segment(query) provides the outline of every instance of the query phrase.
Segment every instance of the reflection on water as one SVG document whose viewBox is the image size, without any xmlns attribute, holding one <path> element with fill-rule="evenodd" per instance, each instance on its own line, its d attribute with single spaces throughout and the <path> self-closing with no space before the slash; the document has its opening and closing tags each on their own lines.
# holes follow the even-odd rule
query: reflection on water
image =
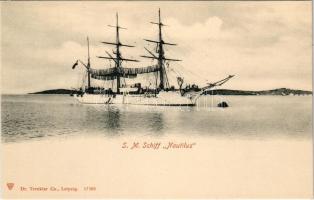
<svg viewBox="0 0 314 200">
<path fill-rule="evenodd" d="M 261 139 L 277 137 L 298 138 L 311 138 L 311 96 L 291 96 L 287 97 L 279 96 L 229 96 L 224 98 L 231 107 L 225 109 L 214 107 L 209 108 L 210 105 L 217 105 L 220 99 L 216 96 L 214 100 L 203 98 L 197 107 L 173 107 L 110 105 L 83 105 L 76 102 L 71 97 L 63 95 L 4 95 L 2 98 L 2 140 L 5 142 L 10 142 L 62 136 L 85 135 L 83 136 L 96 135 L 102 135 L 106 137 L 118 137 L 122 135 L 147 135 L 163 137 L 169 134 L 183 134 L 213 137 L 246 138 L 254 138 Z"/>
<path fill-rule="evenodd" d="M 162 113 L 155 113 L 152 115 L 152 119 L 149 121 L 152 121 L 151 126 L 151 131 L 156 132 L 162 132 L 163 130 L 163 118 Z"/>
<path fill-rule="evenodd" d="M 117 132 L 119 130 L 120 126 L 120 113 L 118 109 L 114 110 L 110 110 L 109 112 L 105 112 L 104 114 L 107 119 L 108 124 L 107 128 L 113 131 L 113 132 Z"/>
</svg>

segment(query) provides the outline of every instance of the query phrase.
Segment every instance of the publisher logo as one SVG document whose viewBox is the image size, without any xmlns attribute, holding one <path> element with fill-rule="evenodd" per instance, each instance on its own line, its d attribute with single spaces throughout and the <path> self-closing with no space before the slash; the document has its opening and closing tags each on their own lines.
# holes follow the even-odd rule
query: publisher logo
<svg viewBox="0 0 314 200">
<path fill-rule="evenodd" d="M 12 190 L 14 186 L 14 183 L 7 183 L 7 186 L 9 190 Z"/>
</svg>

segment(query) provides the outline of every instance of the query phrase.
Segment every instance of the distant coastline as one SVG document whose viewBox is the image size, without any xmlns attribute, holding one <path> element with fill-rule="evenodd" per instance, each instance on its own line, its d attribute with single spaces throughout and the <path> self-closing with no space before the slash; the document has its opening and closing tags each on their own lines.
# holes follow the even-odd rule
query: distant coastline
<svg viewBox="0 0 314 200">
<path fill-rule="evenodd" d="M 284 96 L 289 95 L 312 95 L 312 91 L 300 90 L 291 89 L 287 88 L 277 88 L 279 89 L 267 90 L 256 91 L 244 90 L 238 90 L 222 89 L 218 89 L 205 92 L 204 94 L 223 95 L 280 95 Z M 47 90 L 31 93 L 27 93 L 30 94 L 70 94 L 75 93 L 75 90 L 65 89 L 53 89 L 51 90 Z"/>
<path fill-rule="evenodd" d="M 219 89 L 205 92 L 206 94 L 223 95 L 279 95 L 283 96 L 292 95 L 312 95 L 312 91 L 300 90 L 291 89 L 287 88 L 280 88 L 276 89 L 268 90 L 255 91 L 237 90 Z"/>
<path fill-rule="evenodd" d="M 65 89 L 50 89 L 52 90 L 47 90 L 31 93 L 27 93 L 30 94 L 70 94 L 75 92 L 75 90 Z"/>
</svg>

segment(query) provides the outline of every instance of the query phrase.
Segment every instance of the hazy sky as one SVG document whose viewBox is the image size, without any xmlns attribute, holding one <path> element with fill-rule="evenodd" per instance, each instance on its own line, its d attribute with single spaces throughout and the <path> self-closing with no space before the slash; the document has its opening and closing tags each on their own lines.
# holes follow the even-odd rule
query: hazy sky
<svg viewBox="0 0 314 200">
<path fill-rule="evenodd" d="M 208 82 L 219 80 L 230 74 L 236 74 L 235 78 L 226 84 L 223 88 L 260 90 L 282 87 L 296 88 L 312 90 L 311 45 L 311 2 L 277 2 L 241 2 L 237 1 L 227 2 L 87 2 L 1 2 L 1 83 L 2 93 L 23 93 L 47 89 L 79 87 L 83 68 L 71 69 L 72 64 L 78 59 L 86 60 L 86 36 L 90 36 L 91 44 L 91 60 L 93 68 L 103 68 L 109 66 L 109 62 L 95 57 L 105 54 L 105 50 L 112 52 L 111 46 L 102 45 L 100 41 L 114 41 L 114 30 L 106 25 L 115 24 L 115 13 L 119 12 L 119 21 L 121 26 L 127 27 L 127 30 L 121 30 L 121 42 L 137 46 L 133 48 L 123 48 L 122 53 L 124 57 L 140 59 L 141 63 L 124 63 L 125 67 L 140 67 L 154 63 L 150 60 L 145 60 L 139 55 L 147 55 L 143 47 L 154 49 L 153 45 L 143 41 L 143 38 L 156 39 L 157 35 L 157 27 L 148 22 L 157 20 L 159 7 L 161 10 L 162 18 L 165 24 L 170 25 L 164 28 L 164 40 L 179 45 L 174 47 L 167 47 L 167 57 L 182 59 L 182 62 L 170 63 L 170 68 L 177 72 L 168 74 L 172 84 L 176 84 L 175 77 L 178 73 L 185 77 L 185 81 L 202 85 Z"/>
</svg>

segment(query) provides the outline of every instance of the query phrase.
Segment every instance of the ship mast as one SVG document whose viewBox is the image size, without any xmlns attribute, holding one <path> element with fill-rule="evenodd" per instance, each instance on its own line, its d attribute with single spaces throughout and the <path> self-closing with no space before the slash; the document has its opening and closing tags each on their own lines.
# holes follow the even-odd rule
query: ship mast
<svg viewBox="0 0 314 200">
<path fill-rule="evenodd" d="M 88 85 L 87 89 L 89 90 L 91 86 L 90 77 L 91 76 L 90 71 L 90 65 L 91 67 L 90 62 L 90 57 L 89 42 L 89 38 L 87 37 L 88 52 L 88 56 L 87 69 L 88 83 Z"/>
<path fill-rule="evenodd" d="M 119 36 L 119 29 L 122 27 L 119 27 L 118 22 L 118 13 L 116 13 L 116 63 L 115 65 L 116 69 L 122 68 L 121 67 L 121 60 L 120 47 L 119 45 L 120 41 Z M 117 93 L 119 93 L 120 85 L 121 84 L 120 79 L 120 74 L 117 74 Z"/>
<path fill-rule="evenodd" d="M 116 28 L 116 41 L 115 43 L 109 42 L 101 42 L 104 44 L 114 45 L 116 47 L 116 51 L 112 53 L 116 54 L 115 55 L 115 57 L 111 56 L 111 54 L 107 52 L 106 52 L 109 57 L 102 56 L 98 56 L 98 58 L 101 58 L 114 60 L 115 64 L 115 71 L 114 75 L 115 77 L 111 77 L 114 79 L 116 77 L 117 81 L 116 88 L 117 86 L 117 93 L 120 93 L 120 88 L 121 82 L 120 80 L 122 76 L 121 71 L 122 65 L 122 61 L 128 61 L 139 62 L 138 60 L 128 59 L 124 58 L 121 56 L 120 47 L 134 47 L 134 46 L 122 44 L 120 41 L 119 30 L 121 29 L 125 29 L 127 28 L 120 27 L 118 21 L 118 13 L 116 13 L 116 24 L 115 26 L 109 25 L 107 26 Z"/>
<path fill-rule="evenodd" d="M 161 28 L 162 26 L 160 14 L 160 8 L 158 12 L 159 16 L 159 21 L 158 25 L 159 29 L 159 41 L 158 46 L 159 44 L 159 49 L 158 54 L 159 52 L 158 59 L 158 64 L 160 71 L 160 89 L 164 89 L 164 80 L 165 78 L 163 77 L 167 75 L 163 73 L 167 73 L 166 72 L 164 69 L 164 62 L 163 57 L 164 59 L 164 53 L 162 39 L 162 28 Z"/>
<path fill-rule="evenodd" d="M 168 43 L 163 41 L 162 34 L 162 27 L 166 25 L 161 22 L 160 8 L 159 7 L 158 15 L 158 19 L 159 19 L 157 23 L 155 22 L 150 22 L 153 24 L 158 25 L 159 30 L 159 34 L 158 41 L 151 40 L 145 39 L 144 40 L 149 42 L 156 43 L 158 48 L 158 56 L 155 56 L 152 52 L 145 48 L 151 56 L 143 56 L 141 57 L 156 59 L 158 62 L 159 72 L 159 76 L 160 80 L 159 87 L 161 90 L 169 88 L 169 84 L 168 80 L 167 75 L 164 64 L 165 64 L 165 61 L 181 61 L 181 60 L 166 58 L 165 59 L 164 45 L 175 45 L 177 44 Z"/>
<path fill-rule="evenodd" d="M 87 73 L 88 84 L 87 82 L 87 89 L 88 91 L 91 87 L 91 83 L 90 81 L 91 75 L 91 71 L 90 58 L 89 43 L 89 39 L 87 36 L 87 41 L 88 51 L 87 64 L 86 64 L 80 60 L 75 61 L 77 62 L 72 66 L 72 69 L 76 69 L 75 68 L 78 64 L 79 61 L 86 69 Z"/>
</svg>

